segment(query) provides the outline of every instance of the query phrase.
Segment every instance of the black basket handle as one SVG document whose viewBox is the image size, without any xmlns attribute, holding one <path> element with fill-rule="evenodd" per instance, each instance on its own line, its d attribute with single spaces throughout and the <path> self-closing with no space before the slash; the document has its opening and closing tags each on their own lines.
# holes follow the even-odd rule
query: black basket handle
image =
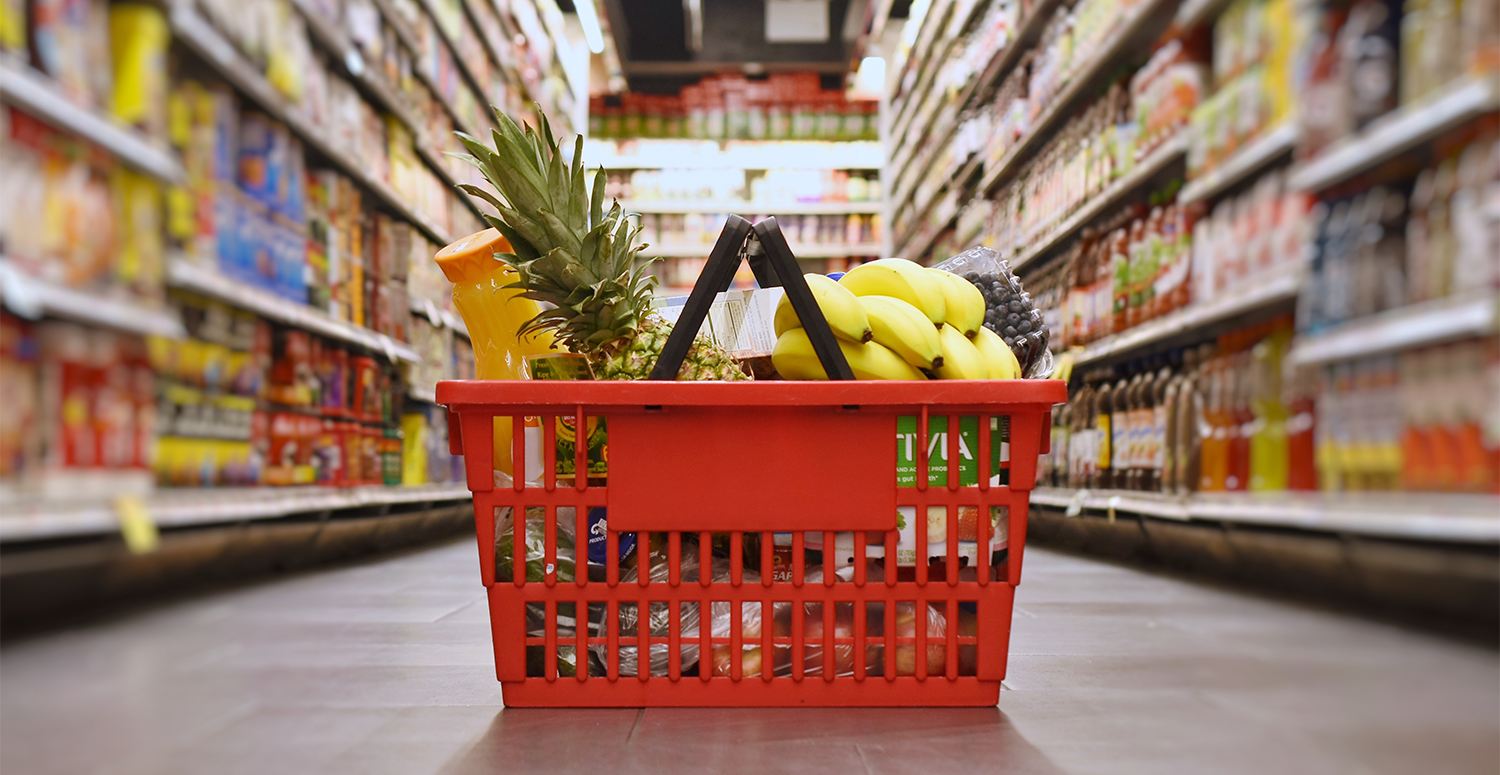
<svg viewBox="0 0 1500 775">
<path fill-rule="evenodd" d="M 743 255 L 748 261 L 761 287 L 783 287 L 830 379 L 853 380 L 854 376 L 807 284 L 805 279 L 774 217 L 762 220 L 753 226 L 743 217 L 730 215 L 649 377 L 653 380 L 674 380 L 717 295 L 729 289 Z"/>
</svg>

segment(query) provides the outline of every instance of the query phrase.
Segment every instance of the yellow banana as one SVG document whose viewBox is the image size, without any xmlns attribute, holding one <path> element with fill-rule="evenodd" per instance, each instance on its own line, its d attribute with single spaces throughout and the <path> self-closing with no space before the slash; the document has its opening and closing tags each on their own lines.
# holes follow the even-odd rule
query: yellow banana
<svg viewBox="0 0 1500 775">
<path fill-rule="evenodd" d="M 980 330 L 973 342 L 989 366 L 989 379 L 1018 379 L 1022 377 L 1020 366 L 1014 354 L 1001 337 L 989 328 L 981 326 Z"/>
<path fill-rule="evenodd" d="M 850 290 L 825 275 L 810 273 L 805 275 L 808 286 L 812 294 L 835 336 L 854 343 L 869 342 L 873 335 L 869 321 L 863 308 Z M 787 297 L 784 293 L 778 304 L 773 323 L 775 333 L 779 338 L 785 331 L 803 326 Z"/>
<path fill-rule="evenodd" d="M 947 314 L 945 298 L 937 280 L 929 275 L 925 267 L 905 259 L 891 258 L 877 260 L 856 267 L 844 275 L 839 282 L 858 296 L 876 295 L 889 296 L 904 300 L 920 310 L 935 325 L 939 325 L 945 321 Z"/>
<path fill-rule="evenodd" d="M 857 380 L 924 380 L 926 376 L 890 350 L 873 342 L 860 344 L 836 340 Z M 785 380 L 827 380 L 826 373 L 804 329 L 795 327 L 779 337 L 772 353 L 772 363 Z"/>
<path fill-rule="evenodd" d="M 982 292 L 974 285 L 960 276 L 943 270 L 928 268 L 928 272 L 938 279 L 938 283 L 944 294 L 947 314 L 945 321 L 972 340 L 983 326 L 986 310 L 986 304 Z"/>
<path fill-rule="evenodd" d="M 942 364 L 942 352 L 937 330 L 920 310 L 903 300 L 893 297 L 872 295 L 857 297 L 866 312 L 874 335 L 873 341 L 892 350 L 910 365 L 923 369 L 933 370 Z"/>
<path fill-rule="evenodd" d="M 936 370 L 937 376 L 942 379 L 986 379 L 989 375 L 988 364 L 973 343 L 955 328 L 949 325 L 943 325 L 938 332 L 943 354 L 943 365 Z"/>
</svg>

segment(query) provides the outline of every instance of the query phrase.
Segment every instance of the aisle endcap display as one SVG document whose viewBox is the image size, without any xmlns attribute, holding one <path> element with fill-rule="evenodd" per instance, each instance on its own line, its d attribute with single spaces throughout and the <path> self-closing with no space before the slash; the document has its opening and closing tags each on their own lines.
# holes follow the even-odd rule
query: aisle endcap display
<svg viewBox="0 0 1500 775">
<path fill-rule="evenodd" d="M 793 253 L 800 259 L 840 258 L 845 257 L 879 256 L 882 252 L 880 243 L 855 243 L 853 244 L 797 244 L 791 246 Z M 643 258 L 662 257 L 672 257 L 695 258 L 709 256 L 714 245 L 706 242 L 694 244 L 675 244 L 649 245 L 638 254 Z"/>
<path fill-rule="evenodd" d="M 450 238 L 426 217 L 412 209 L 389 184 L 374 177 L 366 165 L 348 155 L 288 104 L 267 79 L 197 12 L 184 2 L 175 2 L 169 15 L 173 30 L 196 51 L 217 68 L 221 74 L 278 120 L 284 123 L 306 144 L 335 163 L 342 172 L 358 181 L 362 186 L 436 242 L 446 244 Z"/>
<path fill-rule="evenodd" d="M 1476 117 L 1500 109 L 1500 73 L 1490 72 L 1462 78 L 1432 94 L 1400 107 L 1293 169 L 1288 181 L 1291 187 L 1307 191 L 1321 191 L 1374 167 L 1396 155 Z"/>
<path fill-rule="evenodd" d="M 882 150 L 878 142 L 854 141 L 832 143 L 803 141 L 705 140 L 647 140 L 585 140 L 584 158 L 590 169 L 603 168 L 611 171 L 629 169 L 816 169 L 877 170 L 883 167 Z"/>
<path fill-rule="evenodd" d="M 1027 247 L 1011 261 L 1013 270 L 1018 270 L 1074 235 L 1086 224 L 1136 191 L 1186 153 L 1188 139 L 1185 132 L 1180 133 L 1153 151 L 1130 171 L 1120 177 L 1082 205 L 1075 213 L 1053 228 L 1044 233 L 1024 236 L 1022 241 Z"/>
<path fill-rule="evenodd" d="M 1297 127 L 1289 122 L 1267 132 L 1240 149 L 1224 162 L 1191 178 L 1178 194 L 1178 203 L 1187 204 L 1212 198 L 1249 178 L 1276 160 L 1291 153 L 1295 147 L 1297 138 Z"/>
<path fill-rule="evenodd" d="M 1500 497 L 1481 495 L 1406 493 L 1346 493 L 1198 494 L 1190 496 L 1170 496 L 1144 492 L 1037 487 L 1031 495 L 1034 505 L 1065 510 L 1071 517 L 1083 510 L 1111 512 L 1185 522 L 1217 522 L 1364 536 L 1482 544 L 1500 544 Z"/>
<path fill-rule="evenodd" d="M 0 56 L 0 102 L 17 106 L 59 129 L 89 141 L 108 151 L 125 164 L 165 182 L 174 183 L 183 180 L 185 174 L 181 164 L 171 152 L 152 143 L 135 130 L 125 126 L 101 112 L 82 107 L 61 96 L 56 85 L 47 76 Z"/>
<path fill-rule="evenodd" d="M 23 318 L 34 320 L 46 316 L 66 319 L 128 333 L 179 338 L 185 335 L 181 320 L 173 309 L 149 306 L 144 300 L 109 297 L 48 282 L 19 271 L 5 257 L 0 257 L 0 297 L 6 309 Z"/>
<path fill-rule="evenodd" d="M 287 487 L 250 487 L 159 490 L 141 499 L 146 512 L 159 528 L 176 528 L 279 518 L 298 514 L 407 503 L 466 501 L 472 496 L 463 484 L 446 483 L 402 486 L 370 485 L 342 488 L 315 486 Z M 0 543 L 108 534 L 120 530 L 120 520 L 114 503 L 107 500 L 60 501 L 23 498 L 0 502 Z"/>
<path fill-rule="evenodd" d="M 236 281 L 215 269 L 197 264 L 182 256 L 173 256 L 167 264 L 167 281 L 170 285 L 220 300 L 238 308 L 333 339 L 357 345 L 384 355 L 391 361 L 421 362 L 420 356 L 407 344 L 397 342 L 387 335 L 337 319 L 309 305 L 297 303 L 260 289 Z"/>
<path fill-rule="evenodd" d="M 1277 272 L 1253 282 L 1244 284 L 1207 302 L 1198 302 L 1083 347 L 1075 352 L 1073 363 L 1083 365 L 1115 356 L 1121 356 L 1225 320 L 1279 303 L 1295 300 L 1303 284 L 1303 274 L 1299 272 Z"/>
<path fill-rule="evenodd" d="M 1327 330 L 1301 336 L 1294 342 L 1288 358 L 1297 365 L 1310 366 L 1363 358 L 1500 333 L 1500 302 L 1494 289 L 1479 290 L 1390 310 L 1338 325 Z"/>
<path fill-rule="evenodd" d="M 646 214 L 774 213 L 794 213 L 805 215 L 879 214 L 883 208 L 879 201 L 851 202 L 774 202 L 670 200 L 654 201 L 622 201 L 618 204 L 628 212 Z"/>
</svg>

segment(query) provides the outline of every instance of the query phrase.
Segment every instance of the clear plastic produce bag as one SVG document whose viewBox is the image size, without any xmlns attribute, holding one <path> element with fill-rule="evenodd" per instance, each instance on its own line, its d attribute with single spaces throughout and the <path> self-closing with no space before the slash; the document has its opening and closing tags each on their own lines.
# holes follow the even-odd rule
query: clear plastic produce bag
<svg viewBox="0 0 1500 775">
<path fill-rule="evenodd" d="M 651 676 L 667 676 L 670 668 L 670 645 L 667 640 L 670 635 L 671 619 L 668 603 L 649 604 L 648 632 L 651 638 L 649 649 L 649 668 Z M 654 540 L 649 554 L 650 580 L 653 584 L 667 584 L 670 577 L 669 558 L 664 544 Z M 685 535 L 681 553 L 681 572 L 683 581 L 696 580 L 699 567 L 697 541 Z M 618 607 L 618 632 L 621 637 L 634 637 L 638 631 L 640 604 L 622 603 Z M 680 619 L 680 634 L 684 637 L 697 637 L 700 631 L 699 604 L 683 604 Z M 638 646 L 619 646 L 619 675 L 638 676 Z M 699 661 L 699 648 L 696 644 L 682 643 L 681 669 L 686 673 Z M 638 567 L 633 563 L 621 570 L 620 579 L 621 588 L 638 581 Z M 603 637 L 606 607 L 596 615 L 591 616 L 591 637 Z M 608 663 L 608 646 L 601 644 L 589 647 L 601 668 Z M 723 575 L 728 578 L 727 561 Z"/>
<path fill-rule="evenodd" d="M 979 288 L 986 300 L 985 326 L 1000 335 L 1015 355 L 1022 368 L 1023 376 L 1028 379 L 1043 379 L 1051 376 L 1054 359 L 1048 347 L 1050 334 L 1041 312 L 1023 289 L 1020 281 L 994 250 L 982 246 L 965 250 L 934 267 L 959 275 Z"/>
</svg>

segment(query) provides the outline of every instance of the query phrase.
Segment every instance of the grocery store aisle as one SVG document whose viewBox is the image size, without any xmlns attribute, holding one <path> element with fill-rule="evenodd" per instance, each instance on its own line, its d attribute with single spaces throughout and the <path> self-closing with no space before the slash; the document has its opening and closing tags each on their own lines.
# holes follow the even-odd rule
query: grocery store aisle
<svg viewBox="0 0 1500 775">
<path fill-rule="evenodd" d="M 486 613 L 471 540 L 198 598 L 92 626 L 7 645 L 0 654 L 0 769 L 7 773 L 465 773 L 582 771 L 847 772 L 1183 773 L 1493 773 L 1500 769 L 1500 668 L 1495 654 L 1398 629 L 1033 549 L 1018 599 L 1010 674 L 998 710 L 709 710 L 503 711 L 493 674 Z"/>
</svg>

